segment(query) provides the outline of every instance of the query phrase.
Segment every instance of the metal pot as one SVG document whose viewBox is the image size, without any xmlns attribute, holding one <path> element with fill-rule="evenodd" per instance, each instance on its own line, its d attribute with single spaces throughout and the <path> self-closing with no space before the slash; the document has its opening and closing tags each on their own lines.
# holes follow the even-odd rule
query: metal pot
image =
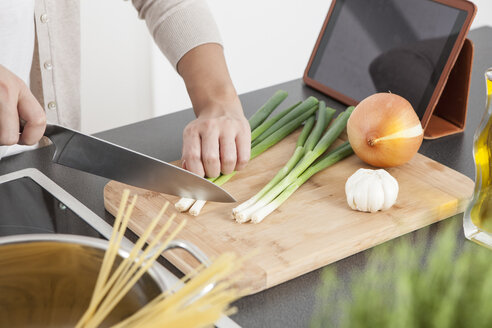
<svg viewBox="0 0 492 328">
<path fill-rule="evenodd" d="M 100 239 L 75 235 L 51 234 L 31 234 L 0 237 L 0 327 L 73 327 L 86 309 L 89 303 L 108 241 Z M 110 314 L 102 326 L 108 326 L 120 321 L 135 312 L 167 288 L 159 272 L 159 267 L 156 263 L 137 283 Z M 120 250 L 117 263 L 128 256 L 128 252 Z"/>
</svg>

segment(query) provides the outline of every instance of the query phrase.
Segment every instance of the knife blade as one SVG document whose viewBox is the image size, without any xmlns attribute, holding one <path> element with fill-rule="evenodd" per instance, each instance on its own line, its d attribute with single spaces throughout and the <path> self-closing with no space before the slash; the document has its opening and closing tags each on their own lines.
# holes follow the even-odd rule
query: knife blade
<svg viewBox="0 0 492 328">
<path fill-rule="evenodd" d="M 227 192 L 213 183 L 191 172 L 168 163 L 106 141 L 76 131 L 68 128 L 53 124 L 47 124 L 44 135 L 50 139 L 55 146 L 55 150 L 52 161 L 58 164 L 141 188 L 168 194 L 195 199 L 222 202 L 235 202 L 236 200 Z"/>
</svg>

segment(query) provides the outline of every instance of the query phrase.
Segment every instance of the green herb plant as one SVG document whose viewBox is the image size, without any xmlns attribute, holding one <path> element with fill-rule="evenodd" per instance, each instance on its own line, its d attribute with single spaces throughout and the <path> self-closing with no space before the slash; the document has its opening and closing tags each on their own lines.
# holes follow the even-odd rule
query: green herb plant
<svg viewBox="0 0 492 328">
<path fill-rule="evenodd" d="M 377 247 L 369 255 L 365 267 L 351 275 L 348 280 L 341 280 L 332 266 L 322 272 L 322 282 L 319 288 L 317 303 L 311 323 L 311 327 L 338 327 L 365 328 L 378 327 L 407 328 L 414 327 L 423 328 L 430 327 L 437 328 L 470 327 L 476 328 L 492 327 L 492 253 L 489 249 L 467 241 L 463 242 L 463 234 L 460 228 L 460 219 L 455 217 L 441 224 L 432 243 L 427 237 L 429 233 L 429 228 Z M 351 291 L 348 295 L 341 292 L 347 289 Z"/>
</svg>

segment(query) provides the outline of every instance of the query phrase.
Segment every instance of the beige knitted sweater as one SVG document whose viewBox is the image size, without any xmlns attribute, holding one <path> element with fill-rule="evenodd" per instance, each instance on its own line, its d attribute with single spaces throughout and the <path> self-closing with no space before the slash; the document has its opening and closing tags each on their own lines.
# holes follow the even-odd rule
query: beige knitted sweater
<svg viewBox="0 0 492 328">
<path fill-rule="evenodd" d="M 31 89 L 46 111 L 48 122 L 59 124 L 80 130 L 80 21 L 79 0 L 36 0 L 35 7 L 36 41 L 33 62 L 30 77 Z M 211 14 L 204 0 L 132 0 L 134 6 L 137 10 L 140 18 L 145 20 L 151 34 L 159 47 L 171 63 L 175 67 L 182 56 L 194 47 L 206 43 L 221 43 L 218 30 Z"/>
</svg>

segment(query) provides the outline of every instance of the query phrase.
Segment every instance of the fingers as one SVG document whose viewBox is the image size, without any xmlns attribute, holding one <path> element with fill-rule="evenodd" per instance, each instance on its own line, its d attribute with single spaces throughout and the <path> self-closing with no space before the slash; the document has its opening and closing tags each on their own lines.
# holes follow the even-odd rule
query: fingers
<svg viewBox="0 0 492 328">
<path fill-rule="evenodd" d="M 250 158 L 251 146 L 251 134 L 249 129 L 245 129 L 244 133 L 239 133 L 236 137 L 235 141 L 237 149 L 237 158 L 235 170 L 239 171 L 245 168 Z"/>
<path fill-rule="evenodd" d="M 16 144 L 19 140 L 19 120 L 16 109 L 14 104 L 9 103 L 5 103 L 0 101 L 0 145 L 12 145 Z"/>
<path fill-rule="evenodd" d="M 43 136 L 46 126 L 46 116 L 44 110 L 30 91 L 26 88 L 21 90 L 18 101 L 18 114 L 21 119 L 25 121 L 23 131 L 19 139 L 19 144 L 30 145 L 36 144 Z"/>
<path fill-rule="evenodd" d="M 226 174 L 232 173 L 235 170 L 237 158 L 236 151 L 236 147 L 235 134 L 225 132 L 219 139 L 220 149 L 220 165 L 221 173 Z"/>
<path fill-rule="evenodd" d="M 250 145 L 251 141 L 249 125 L 246 119 L 242 119 L 223 117 L 216 118 L 199 118 L 189 124 L 185 129 L 183 135 L 183 147 L 182 166 L 186 169 L 202 176 L 213 177 L 218 177 L 221 173 L 228 174 L 236 170 L 240 170 L 245 167 L 250 157 Z"/>
<path fill-rule="evenodd" d="M 16 93 L 12 89 L 10 85 L 0 82 L 0 145 L 12 145 L 17 143 L 19 139 L 19 119 L 17 111 L 17 97 Z"/>
<path fill-rule="evenodd" d="M 211 178 L 219 176 L 221 169 L 221 165 L 219 155 L 219 131 L 218 131 L 212 127 L 210 128 L 205 128 L 201 134 L 202 150 L 202 157 L 203 165 L 205 172 L 206 176 Z"/>
<path fill-rule="evenodd" d="M 14 74 L 0 64 L 0 145 L 12 145 L 17 143 L 31 145 L 37 143 L 41 138 L 44 132 L 46 121 L 44 110 L 35 98 L 25 83 Z M 26 122 L 21 136 L 19 136 L 20 124 L 19 126 L 20 119 Z"/>
<path fill-rule="evenodd" d="M 183 140 L 182 159 L 183 167 L 188 170 L 198 175 L 203 177 L 205 174 L 204 168 L 202 164 L 201 157 L 201 142 L 199 134 L 194 128 L 193 122 L 184 129 L 183 135 Z"/>
</svg>

